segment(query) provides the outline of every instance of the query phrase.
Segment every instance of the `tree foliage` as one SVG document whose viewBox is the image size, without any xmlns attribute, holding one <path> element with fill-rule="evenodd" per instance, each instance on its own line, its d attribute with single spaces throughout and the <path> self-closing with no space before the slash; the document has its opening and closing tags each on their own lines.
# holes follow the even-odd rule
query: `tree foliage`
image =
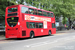
<svg viewBox="0 0 75 50">
<path fill-rule="evenodd" d="M 6 19 L 5 18 L 5 10 L 7 6 L 10 6 L 15 4 L 17 4 L 9 0 L 0 0 L 0 20 Z"/>
<path fill-rule="evenodd" d="M 69 20 L 74 20 L 75 16 L 75 12 L 74 14 L 75 10 L 75 6 L 73 5 L 75 5 L 75 1 L 74 0 L 0 0 L 0 15 L 6 14 L 5 13 L 5 9 L 7 6 L 19 4 L 23 4 L 27 3 L 27 5 L 31 5 L 36 7 L 39 8 L 50 11 L 54 12 L 55 16 L 61 17 L 60 16 L 62 15 L 65 21 L 65 17 L 69 18 Z M 1 18 L 2 18 L 4 17 L 0 17 Z M 15 2 L 17 1 L 17 3 Z"/>
<path fill-rule="evenodd" d="M 33 6 L 39 7 L 39 2 L 40 4 L 40 8 L 42 8 L 42 9 L 54 12 L 55 16 L 56 16 L 60 17 L 62 14 L 63 18 L 64 25 L 66 23 L 65 20 L 66 22 L 65 17 L 67 17 L 68 18 L 70 26 L 69 24 L 70 27 L 71 25 L 71 21 L 74 21 L 75 19 L 74 20 L 75 16 L 75 8 L 74 4 L 75 6 L 75 1 L 73 0 L 39 0 L 41 1 L 37 0 L 32 0 L 34 1 L 29 1 L 34 3 Z M 27 2 L 28 2 L 28 1 L 27 0 Z M 30 4 L 31 4 L 31 3 L 30 2 Z"/>
</svg>

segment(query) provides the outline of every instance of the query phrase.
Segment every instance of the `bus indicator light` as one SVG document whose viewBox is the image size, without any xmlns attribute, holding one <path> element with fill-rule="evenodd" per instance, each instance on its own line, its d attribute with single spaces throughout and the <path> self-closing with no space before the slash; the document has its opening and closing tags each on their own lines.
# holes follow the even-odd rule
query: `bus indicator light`
<svg viewBox="0 0 75 50">
<path fill-rule="evenodd" d="M 6 28 L 6 25 L 5 26 Z"/>
</svg>

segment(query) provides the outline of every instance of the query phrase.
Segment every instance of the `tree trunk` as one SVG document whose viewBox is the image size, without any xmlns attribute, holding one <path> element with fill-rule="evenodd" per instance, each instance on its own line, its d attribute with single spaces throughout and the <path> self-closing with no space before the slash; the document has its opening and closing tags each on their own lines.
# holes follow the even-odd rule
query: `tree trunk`
<svg viewBox="0 0 75 50">
<path fill-rule="evenodd" d="M 70 17 L 68 18 L 69 24 L 68 28 L 71 29 L 71 22 Z"/>
</svg>

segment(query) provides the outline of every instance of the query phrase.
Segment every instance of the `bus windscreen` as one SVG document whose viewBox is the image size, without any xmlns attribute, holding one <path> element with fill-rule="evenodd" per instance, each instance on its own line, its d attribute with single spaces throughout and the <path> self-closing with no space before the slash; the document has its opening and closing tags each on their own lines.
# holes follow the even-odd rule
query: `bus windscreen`
<svg viewBox="0 0 75 50">
<path fill-rule="evenodd" d="M 18 22 L 18 17 L 9 17 L 11 18 L 7 18 L 8 25 L 11 27 L 17 26 L 16 25 Z"/>
</svg>

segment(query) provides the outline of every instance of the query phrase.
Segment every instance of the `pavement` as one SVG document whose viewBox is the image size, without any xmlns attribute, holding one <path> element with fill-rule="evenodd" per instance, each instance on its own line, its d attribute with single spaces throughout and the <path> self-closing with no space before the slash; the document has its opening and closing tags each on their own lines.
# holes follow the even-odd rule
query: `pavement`
<svg viewBox="0 0 75 50">
<path fill-rule="evenodd" d="M 4 35 L 0 35 L 0 40 L 5 40 L 6 39 Z"/>
<path fill-rule="evenodd" d="M 56 34 L 60 34 L 69 32 L 73 30 L 74 29 L 69 29 L 71 30 L 66 30 L 56 31 Z M 0 40 L 4 40 L 8 38 L 5 38 L 5 36 L 4 32 L 0 32 L 1 33 L 0 38 Z M 2 33 L 3 33 L 3 34 L 2 35 Z"/>
</svg>

